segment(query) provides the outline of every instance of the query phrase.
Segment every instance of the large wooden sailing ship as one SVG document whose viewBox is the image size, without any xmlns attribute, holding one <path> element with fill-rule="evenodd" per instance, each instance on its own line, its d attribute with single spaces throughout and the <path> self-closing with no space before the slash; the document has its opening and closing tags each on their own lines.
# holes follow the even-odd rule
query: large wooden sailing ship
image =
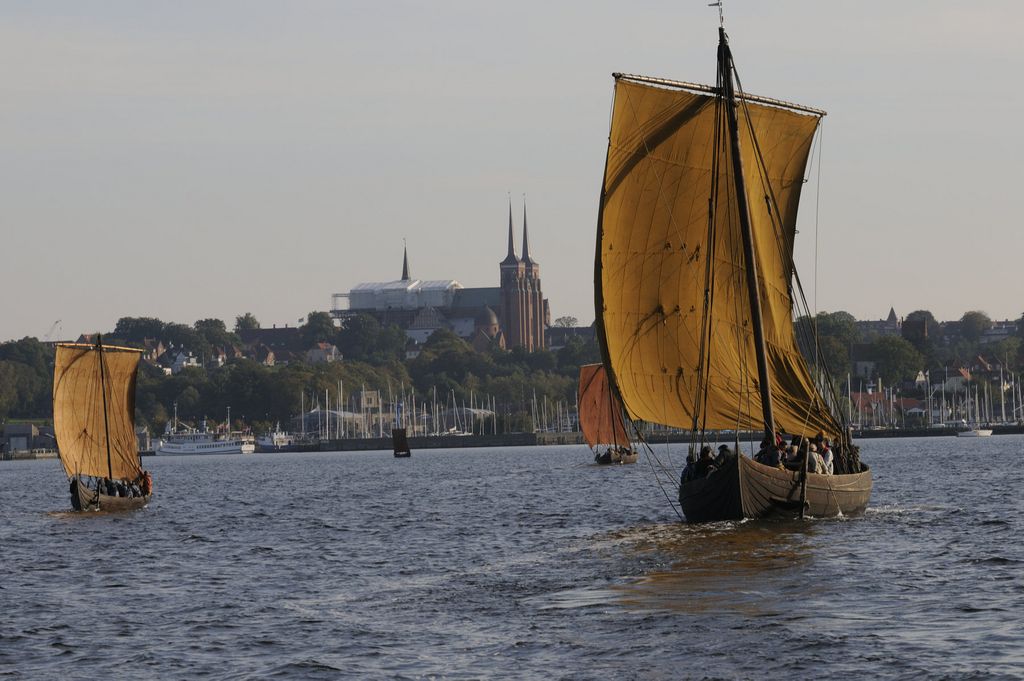
<svg viewBox="0 0 1024 681">
<path fill-rule="evenodd" d="M 870 470 L 861 463 L 823 363 L 808 364 L 800 350 L 817 347 L 814 337 L 803 338 L 793 323 L 795 305 L 807 307 L 792 260 L 798 204 L 808 157 L 823 111 L 743 93 L 724 28 L 719 31 L 717 84 L 713 86 L 618 74 L 600 205 L 595 266 L 596 327 L 613 390 L 620 395 L 630 418 L 688 430 L 692 455 L 729 432 L 754 431 L 773 444 L 785 434 L 809 438 L 821 433 L 833 443 L 835 475 L 819 474 L 764 465 L 741 453 L 709 475 L 678 485 L 681 509 L 690 522 L 765 516 L 778 511 L 819 516 L 856 513 L 866 508 L 872 483 Z"/>
<path fill-rule="evenodd" d="M 580 428 L 585 441 L 594 453 L 594 461 L 599 464 L 620 464 L 635 463 L 638 457 L 637 453 L 632 446 L 626 429 L 621 402 L 610 387 L 604 364 L 589 364 L 580 367 L 580 373 L 577 399 Z"/>
<path fill-rule="evenodd" d="M 53 394 L 54 427 L 61 462 L 68 477 L 72 505 L 75 510 L 93 510 L 114 511 L 139 508 L 148 503 L 152 492 L 152 478 L 141 468 L 134 422 L 136 376 L 141 350 L 105 345 L 98 336 L 96 344 L 59 344 L 56 349 Z"/>
</svg>

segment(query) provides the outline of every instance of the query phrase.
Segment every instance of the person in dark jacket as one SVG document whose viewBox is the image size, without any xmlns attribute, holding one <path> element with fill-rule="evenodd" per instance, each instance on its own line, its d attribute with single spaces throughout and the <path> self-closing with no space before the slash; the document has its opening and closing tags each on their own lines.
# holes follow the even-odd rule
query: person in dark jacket
<svg viewBox="0 0 1024 681">
<path fill-rule="evenodd" d="M 735 459 L 735 454 L 727 444 L 721 444 L 718 449 L 718 454 L 716 458 L 715 464 L 717 468 L 723 468 Z"/>
<path fill-rule="evenodd" d="M 695 475 L 695 468 L 696 464 L 695 460 L 695 456 L 692 452 L 687 455 L 686 459 L 687 463 L 682 472 L 681 477 L 681 484 L 691 481 Z"/>
<path fill-rule="evenodd" d="M 695 465 L 695 478 L 701 478 L 705 477 L 715 470 L 715 461 L 712 455 L 712 451 L 711 447 L 706 445 L 701 450 L 700 457 Z"/>
</svg>

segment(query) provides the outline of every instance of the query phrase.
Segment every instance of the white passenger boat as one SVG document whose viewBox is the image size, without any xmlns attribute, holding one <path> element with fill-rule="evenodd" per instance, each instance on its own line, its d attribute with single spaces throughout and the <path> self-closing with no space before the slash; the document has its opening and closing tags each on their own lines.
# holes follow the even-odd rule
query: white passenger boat
<svg viewBox="0 0 1024 681">
<path fill-rule="evenodd" d="M 156 455 L 207 454 L 252 454 L 255 450 L 255 442 L 253 436 L 239 432 L 231 432 L 219 433 L 208 431 L 205 418 L 198 429 L 188 427 L 174 428 L 169 423 L 164 435 L 157 443 L 155 450 Z"/>
<path fill-rule="evenodd" d="M 255 447 L 257 452 L 294 452 L 315 451 L 320 448 L 318 440 L 310 435 L 286 432 L 281 430 L 279 423 L 273 432 L 267 433 L 256 438 Z"/>
</svg>

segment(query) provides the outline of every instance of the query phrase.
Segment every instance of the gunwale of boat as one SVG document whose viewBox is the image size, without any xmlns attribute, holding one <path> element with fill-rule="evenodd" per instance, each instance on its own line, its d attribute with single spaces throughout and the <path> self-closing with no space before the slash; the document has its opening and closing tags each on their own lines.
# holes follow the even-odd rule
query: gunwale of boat
<svg viewBox="0 0 1024 681">
<path fill-rule="evenodd" d="M 632 464 L 637 462 L 639 455 L 634 449 L 625 454 L 619 451 L 609 448 L 602 452 L 600 447 L 594 448 L 596 451 L 594 459 L 595 464 L 603 466 L 610 465 L 619 465 Z"/>
<path fill-rule="evenodd" d="M 141 497 L 117 497 L 99 493 L 87 487 L 80 479 L 76 478 L 77 493 L 80 500 L 88 499 L 88 503 L 83 503 L 79 512 L 121 512 L 141 509 L 147 505 L 152 497 L 152 494 Z"/>
<path fill-rule="evenodd" d="M 739 468 L 740 484 L 744 513 L 748 517 L 758 517 L 782 510 L 800 510 L 801 475 L 799 471 L 769 467 L 742 455 Z M 869 468 L 859 473 L 830 475 L 813 473 L 807 473 L 805 512 L 811 516 L 822 517 L 857 514 L 863 512 L 868 503 L 872 486 L 872 475 Z"/>
<path fill-rule="evenodd" d="M 799 514 L 801 493 L 800 471 L 765 466 L 741 454 L 737 464 L 719 470 L 706 477 L 684 483 L 681 488 L 680 502 L 687 520 L 693 522 L 767 517 L 778 514 L 790 515 Z M 814 517 L 826 517 L 854 515 L 864 512 L 868 504 L 872 487 L 872 472 L 866 467 L 861 473 L 828 475 L 812 473 L 807 474 L 805 514 Z"/>
</svg>

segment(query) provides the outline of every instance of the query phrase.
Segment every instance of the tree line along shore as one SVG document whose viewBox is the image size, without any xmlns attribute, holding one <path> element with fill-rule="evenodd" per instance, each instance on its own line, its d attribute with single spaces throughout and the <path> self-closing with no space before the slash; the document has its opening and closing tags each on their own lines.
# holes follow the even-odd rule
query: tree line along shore
<svg viewBox="0 0 1024 681">
<path fill-rule="evenodd" d="M 354 315 L 340 328 L 326 312 L 312 312 L 303 324 L 280 334 L 265 332 L 251 313 L 238 316 L 232 329 L 219 319 L 204 319 L 188 325 L 141 317 L 122 317 L 103 341 L 142 349 L 136 396 L 136 423 L 157 434 L 163 430 L 176 406 L 179 420 L 195 424 L 205 417 L 215 424 L 231 412 L 232 428 L 263 432 L 291 421 L 303 407 L 343 386 L 348 395 L 364 390 L 416 398 L 421 404 L 432 399 L 493 405 L 496 432 L 526 432 L 571 427 L 580 365 L 601 361 L 593 333 L 570 334 L 560 347 L 529 352 L 521 349 L 475 348 L 449 330 L 440 329 L 422 344 L 412 345 L 402 328 L 382 325 L 369 315 Z M 872 390 L 886 394 L 890 408 L 908 412 L 907 404 L 927 399 L 939 381 L 951 378 L 995 396 L 1014 389 L 1024 363 L 1022 320 L 995 323 L 982 312 L 970 310 L 955 322 L 938 322 L 930 312 L 920 309 L 900 318 L 863 322 L 844 312 L 824 312 L 797 320 L 797 333 L 809 364 L 828 370 L 853 423 L 863 422 L 861 395 Z M 51 405 L 54 343 L 28 337 L 0 343 L 0 423 L 34 421 L 42 424 L 52 417 Z M 893 413 L 887 426 L 924 427 L 929 419 Z M 287 336 L 289 342 L 271 346 L 250 339 Z M 94 336 L 84 335 L 74 340 L 89 342 Z"/>
</svg>

